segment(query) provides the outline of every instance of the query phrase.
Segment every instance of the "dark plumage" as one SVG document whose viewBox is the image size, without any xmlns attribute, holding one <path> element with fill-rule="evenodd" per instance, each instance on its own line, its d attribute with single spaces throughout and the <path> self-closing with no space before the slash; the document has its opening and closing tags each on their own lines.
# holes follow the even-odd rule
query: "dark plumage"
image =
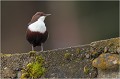
<svg viewBox="0 0 120 79">
<path fill-rule="evenodd" d="M 45 43 L 46 39 L 47 41 L 48 36 L 48 32 L 46 30 L 45 33 L 35 32 L 33 32 L 28 29 L 27 28 L 27 33 L 26 37 L 29 42 L 29 43 L 33 45 L 33 47 L 40 46 L 41 46 L 41 43 Z"/>
</svg>

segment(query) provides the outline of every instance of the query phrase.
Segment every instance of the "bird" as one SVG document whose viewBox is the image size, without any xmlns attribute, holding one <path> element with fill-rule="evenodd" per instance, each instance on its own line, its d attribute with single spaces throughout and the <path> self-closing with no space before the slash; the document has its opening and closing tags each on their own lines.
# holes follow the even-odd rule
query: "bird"
<svg viewBox="0 0 120 79">
<path fill-rule="evenodd" d="M 48 32 L 44 21 L 47 16 L 52 15 L 50 14 L 46 14 L 43 12 L 36 12 L 32 17 L 32 18 L 28 24 L 28 27 L 26 33 L 26 38 L 28 42 L 32 45 L 32 51 L 34 51 L 34 47 L 39 46 L 41 46 L 41 51 L 43 51 L 43 45 L 47 39 L 48 37 Z"/>
</svg>

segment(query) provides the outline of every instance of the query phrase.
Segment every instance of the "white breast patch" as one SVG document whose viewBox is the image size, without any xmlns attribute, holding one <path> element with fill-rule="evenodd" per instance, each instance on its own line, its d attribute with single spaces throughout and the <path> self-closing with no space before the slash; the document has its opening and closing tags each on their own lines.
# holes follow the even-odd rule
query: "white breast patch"
<svg viewBox="0 0 120 79">
<path fill-rule="evenodd" d="M 29 25 L 28 28 L 30 31 L 43 33 L 46 31 L 46 27 L 44 21 L 39 20 Z"/>
</svg>

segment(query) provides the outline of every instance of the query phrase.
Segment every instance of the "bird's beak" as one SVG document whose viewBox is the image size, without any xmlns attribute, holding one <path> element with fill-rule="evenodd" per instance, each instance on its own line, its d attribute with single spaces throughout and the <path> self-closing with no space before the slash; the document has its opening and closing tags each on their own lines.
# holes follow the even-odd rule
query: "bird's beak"
<svg viewBox="0 0 120 79">
<path fill-rule="evenodd" d="M 45 14 L 45 16 L 50 16 L 52 14 Z"/>
</svg>

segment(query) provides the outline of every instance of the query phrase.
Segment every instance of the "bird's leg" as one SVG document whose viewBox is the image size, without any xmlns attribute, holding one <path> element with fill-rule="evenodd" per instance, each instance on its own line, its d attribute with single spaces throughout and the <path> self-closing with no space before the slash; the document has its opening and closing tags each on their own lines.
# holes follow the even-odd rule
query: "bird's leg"
<svg viewBox="0 0 120 79">
<path fill-rule="evenodd" d="M 32 44 L 32 51 L 34 51 L 34 48 Z"/>
<path fill-rule="evenodd" d="M 43 43 L 41 43 L 41 51 L 43 51 Z"/>
</svg>

